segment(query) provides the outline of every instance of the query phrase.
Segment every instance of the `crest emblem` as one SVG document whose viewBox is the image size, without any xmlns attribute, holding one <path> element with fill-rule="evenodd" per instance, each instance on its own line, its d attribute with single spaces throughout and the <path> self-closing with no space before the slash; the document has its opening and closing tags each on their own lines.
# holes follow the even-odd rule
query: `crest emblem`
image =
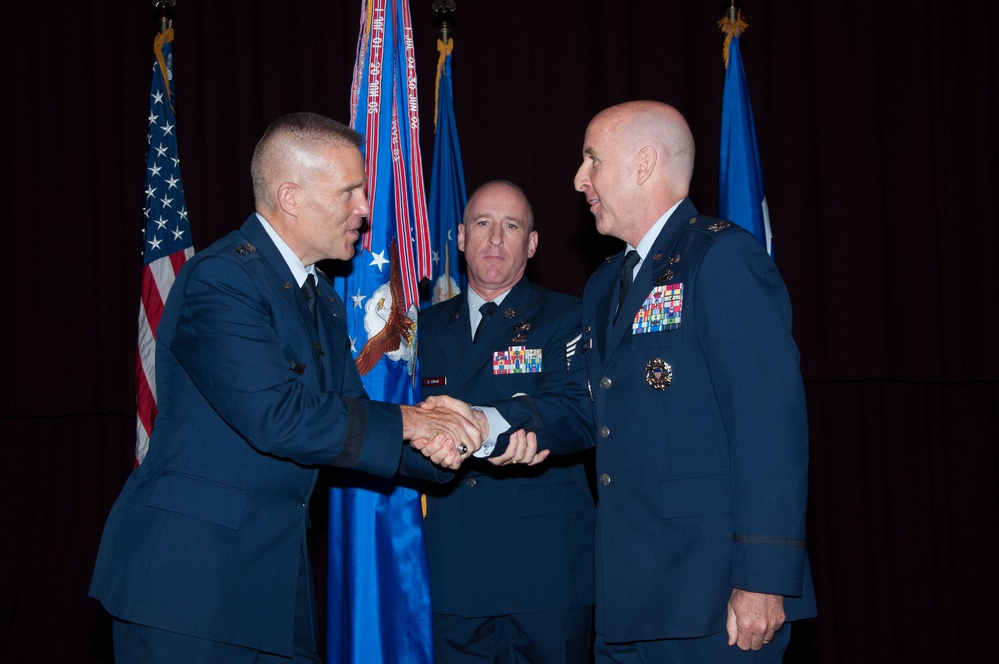
<svg viewBox="0 0 999 664">
<path fill-rule="evenodd" d="M 655 389 L 661 391 L 665 390 L 671 385 L 673 374 L 671 366 L 659 357 L 651 360 L 647 363 L 645 376 L 648 384 Z"/>
</svg>

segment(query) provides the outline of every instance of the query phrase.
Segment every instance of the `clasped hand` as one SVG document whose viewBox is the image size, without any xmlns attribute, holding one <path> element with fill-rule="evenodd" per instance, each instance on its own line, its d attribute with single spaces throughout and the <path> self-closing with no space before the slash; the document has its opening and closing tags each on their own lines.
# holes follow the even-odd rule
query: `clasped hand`
<svg viewBox="0 0 999 664">
<path fill-rule="evenodd" d="M 409 441 L 411 446 L 435 464 L 454 470 L 460 467 L 462 461 L 480 448 L 485 436 L 479 424 L 475 422 L 470 412 L 464 413 L 455 409 L 402 405 L 403 437 Z"/>
<path fill-rule="evenodd" d="M 536 433 L 519 430 L 511 433 L 508 445 L 503 454 L 486 459 L 492 464 L 497 466 L 521 464 L 528 465 L 536 465 L 549 456 L 550 450 L 538 451 Z M 466 402 L 444 395 L 430 397 L 419 405 L 424 411 L 452 411 L 473 422 L 479 430 L 482 440 L 488 439 L 490 433 L 488 419 L 481 411 L 472 409 Z M 469 448 L 469 456 L 480 448 L 481 441 L 473 450 Z M 428 455 L 425 447 L 420 450 L 433 461 L 433 456 Z M 468 456 L 460 456 L 458 466 L 461 460 Z M 458 467 L 441 464 L 447 467 Z M 442 445 L 446 445 L 446 441 L 442 441 Z"/>
</svg>

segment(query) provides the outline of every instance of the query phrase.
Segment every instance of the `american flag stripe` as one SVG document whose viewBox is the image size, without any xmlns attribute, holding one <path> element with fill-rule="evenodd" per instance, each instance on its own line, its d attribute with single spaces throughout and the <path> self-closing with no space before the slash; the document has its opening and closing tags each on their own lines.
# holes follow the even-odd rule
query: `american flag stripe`
<svg viewBox="0 0 999 664">
<path fill-rule="evenodd" d="M 173 68 L 172 47 L 174 32 L 172 28 L 158 35 L 154 42 L 154 61 L 151 87 L 145 187 L 146 197 L 143 234 L 143 263 L 138 324 L 136 371 L 136 464 L 141 463 L 147 452 L 158 409 L 157 403 L 155 357 L 156 331 L 163 313 L 164 306 L 179 271 L 194 252 L 181 179 L 177 146 L 172 72 Z"/>
</svg>

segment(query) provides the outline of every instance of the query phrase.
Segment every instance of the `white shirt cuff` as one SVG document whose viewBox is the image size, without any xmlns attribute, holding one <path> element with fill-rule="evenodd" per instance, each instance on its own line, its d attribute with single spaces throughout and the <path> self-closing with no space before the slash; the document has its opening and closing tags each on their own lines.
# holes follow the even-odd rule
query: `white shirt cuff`
<svg viewBox="0 0 999 664">
<path fill-rule="evenodd" d="M 484 440 L 482 446 L 472 455 L 479 458 L 486 458 L 491 454 L 496 445 L 497 437 L 501 434 L 507 432 L 510 428 L 510 424 L 500 414 L 494 407 L 486 406 L 473 406 L 472 409 L 482 412 L 486 417 L 488 421 L 490 429 L 490 433 L 488 438 Z"/>
</svg>

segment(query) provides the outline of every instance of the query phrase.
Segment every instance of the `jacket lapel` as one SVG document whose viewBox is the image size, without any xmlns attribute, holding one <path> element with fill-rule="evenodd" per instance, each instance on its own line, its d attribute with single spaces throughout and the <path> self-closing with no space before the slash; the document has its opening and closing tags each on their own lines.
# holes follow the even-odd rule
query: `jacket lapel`
<svg viewBox="0 0 999 664">
<path fill-rule="evenodd" d="M 663 280 L 670 268 L 669 260 L 672 256 L 671 250 L 689 220 L 698 214 L 689 199 L 684 199 L 669 218 L 642 263 L 625 300 L 622 304 L 616 323 L 610 323 L 606 336 L 601 337 L 607 340 L 605 354 L 601 356 L 605 364 L 610 360 L 614 352 L 632 333 L 632 324 L 636 315 L 643 305 L 651 290 Z M 613 279 L 604 296 L 609 299 L 608 307 L 612 320 L 617 279 Z M 612 261 L 613 275 L 619 275 L 623 261 L 624 251 Z"/>
<path fill-rule="evenodd" d="M 436 343 L 441 356 L 445 358 L 448 381 L 448 393 L 454 393 L 465 385 L 478 367 L 471 368 L 469 360 L 474 358 L 471 352 L 471 340 L 469 324 L 469 311 L 466 295 L 462 293 L 447 301 L 450 306 L 443 314 L 445 318 L 442 324 L 442 333 L 431 343 Z"/>
<path fill-rule="evenodd" d="M 269 276 L 266 277 L 282 295 L 292 308 L 296 310 L 308 337 L 314 342 L 318 342 L 315 329 L 306 299 L 294 279 L 292 274 L 280 252 L 254 214 L 244 224 L 240 229 L 252 249 L 263 259 L 263 263 L 269 268 Z M 319 301 L 326 300 L 322 296 Z"/>
</svg>

